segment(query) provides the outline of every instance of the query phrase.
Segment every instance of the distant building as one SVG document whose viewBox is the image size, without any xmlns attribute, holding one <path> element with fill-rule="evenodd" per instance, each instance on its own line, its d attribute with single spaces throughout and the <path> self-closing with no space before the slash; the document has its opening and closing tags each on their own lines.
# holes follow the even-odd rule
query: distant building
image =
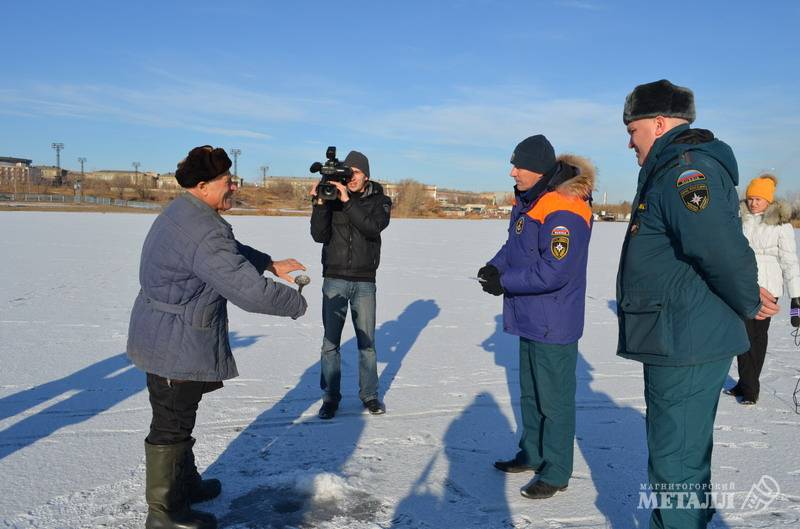
<svg viewBox="0 0 800 529">
<path fill-rule="evenodd" d="M 84 179 L 89 180 L 104 181 L 113 186 L 120 187 L 137 187 L 154 188 L 158 187 L 158 181 L 159 175 L 155 172 L 149 172 L 122 170 L 98 170 L 100 171 L 85 172 Z"/>
<path fill-rule="evenodd" d="M 157 189 L 174 190 L 182 188 L 175 177 L 175 173 L 170 173 L 165 173 L 157 175 L 157 183 L 156 185 Z"/>
<path fill-rule="evenodd" d="M 462 204 L 471 204 L 480 203 L 494 206 L 497 202 L 497 198 L 495 193 L 487 193 L 471 192 L 447 189 L 438 190 L 437 197 L 440 203 L 464 205 Z"/>
<path fill-rule="evenodd" d="M 31 179 L 32 183 L 43 183 L 53 185 L 59 185 L 67 180 L 68 170 L 54 166 L 31 166 Z"/>
<path fill-rule="evenodd" d="M 280 176 L 269 176 L 269 177 L 262 179 L 262 187 L 268 188 L 272 185 L 279 184 L 290 184 L 293 188 L 308 191 L 313 184 L 319 182 L 319 177 L 302 177 Z"/>
<path fill-rule="evenodd" d="M 0 184 L 9 185 L 15 185 L 23 183 L 29 183 L 31 179 L 31 168 L 32 160 L 12 157 L 0 157 Z"/>
<path fill-rule="evenodd" d="M 486 204 L 466 204 L 462 207 L 469 213 L 476 213 L 483 214 L 486 209 Z"/>
<path fill-rule="evenodd" d="M 400 195 L 400 191 L 402 187 L 402 184 L 390 183 L 382 183 L 382 186 L 386 195 L 390 198 L 394 200 Z M 435 201 L 438 201 L 438 187 L 435 185 L 430 185 L 422 184 L 425 196 Z"/>
</svg>

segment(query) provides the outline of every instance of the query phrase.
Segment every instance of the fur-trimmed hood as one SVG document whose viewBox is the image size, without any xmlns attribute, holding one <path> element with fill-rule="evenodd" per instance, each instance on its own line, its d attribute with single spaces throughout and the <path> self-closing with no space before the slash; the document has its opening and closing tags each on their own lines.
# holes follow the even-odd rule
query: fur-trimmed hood
<svg viewBox="0 0 800 529">
<path fill-rule="evenodd" d="M 555 190 L 565 195 L 572 196 L 576 196 L 585 199 L 590 199 L 595 186 L 596 175 L 597 169 L 589 159 L 572 154 L 562 154 L 557 158 L 557 162 L 560 166 L 552 184 Z"/>
<path fill-rule="evenodd" d="M 770 204 L 763 213 L 763 223 L 770 225 L 779 225 L 789 223 L 792 217 L 792 209 L 790 204 L 781 200 L 777 200 Z M 740 202 L 740 209 L 741 217 L 744 218 L 747 216 L 755 216 L 749 210 L 745 199 Z"/>
</svg>

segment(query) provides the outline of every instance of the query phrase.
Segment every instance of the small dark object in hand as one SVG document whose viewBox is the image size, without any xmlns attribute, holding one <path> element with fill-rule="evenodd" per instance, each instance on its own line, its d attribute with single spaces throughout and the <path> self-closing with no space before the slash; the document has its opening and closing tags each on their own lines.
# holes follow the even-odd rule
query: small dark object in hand
<svg viewBox="0 0 800 529">
<path fill-rule="evenodd" d="M 299 286 L 298 292 L 302 292 L 303 287 L 309 284 L 310 282 L 310 277 L 306 275 L 299 275 L 294 278 L 294 282 Z"/>
</svg>

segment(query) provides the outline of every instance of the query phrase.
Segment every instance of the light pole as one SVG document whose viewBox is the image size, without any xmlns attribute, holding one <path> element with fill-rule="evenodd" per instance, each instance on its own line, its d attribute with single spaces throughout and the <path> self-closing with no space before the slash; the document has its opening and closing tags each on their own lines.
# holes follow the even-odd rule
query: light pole
<svg viewBox="0 0 800 529">
<path fill-rule="evenodd" d="M 61 180 L 60 152 L 64 148 L 64 144 L 59 142 L 53 142 L 50 146 L 56 151 L 57 157 L 57 172 L 56 177 L 54 181 L 57 185 L 61 185 L 62 181 Z"/>
<path fill-rule="evenodd" d="M 234 167 L 234 175 L 237 179 L 238 181 L 238 158 L 241 153 L 241 150 L 237 148 L 230 149 L 230 153 L 233 157 Z"/>
<path fill-rule="evenodd" d="M 138 170 L 141 164 L 137 161 L 133 162 L 132 163 L 132 167 L 133 165 L 135 171 L 135 175 L 134 182 L 133 181 L 134 186 L 138 186 L 139 184 Z"/>
<path fill-rule="evenodd" d="M 269 166 L 267 165 L 261 165 L 260 168 L 262 175 L 262 187 L 266 187 L 267 181 L 267 173 L 269 170 Z"/>
<path fill-rule="evenodd" d="M 80 162 L 81 170 L 81 175 L 80 182 L 81 180 L 81 183 L 84 178 L 84 165 L 87 160 L 85 157 L 79 157 L 78 160 L 79 164 Z"/>
<path fill-rule="evenodd" d="M 75 194 L 77 200 L 80 200 L 80 195 L 81 191 L 82 181 L 84 178 L 84 165 L 87 160 L 85 157 L 78 157 L 78 161 L 81 167 L 81 176 L 79 180 L 74 185 Z"/>
</svg>

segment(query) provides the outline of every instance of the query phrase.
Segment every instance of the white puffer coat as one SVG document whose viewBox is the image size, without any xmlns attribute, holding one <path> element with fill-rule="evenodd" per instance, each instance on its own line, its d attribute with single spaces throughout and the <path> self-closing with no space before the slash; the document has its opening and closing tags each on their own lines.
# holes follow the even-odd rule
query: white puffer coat
<svg viewBox="0 0 800 529">
<path fill-rule="evenodd" d="M 744 200 L 740 206 L 743 231 L 755 254 L 758 268 L 758 284 L 777 297 L 782 297 L 784 293 L 784 284 L 790 298 L 800 297 L 800 268 L 798 261 L 794 229 L 790 223 L 791 213 L 790 205 L 781 201 L 775 201 L 761 214 L 751 214 Z"/>
</svg>

